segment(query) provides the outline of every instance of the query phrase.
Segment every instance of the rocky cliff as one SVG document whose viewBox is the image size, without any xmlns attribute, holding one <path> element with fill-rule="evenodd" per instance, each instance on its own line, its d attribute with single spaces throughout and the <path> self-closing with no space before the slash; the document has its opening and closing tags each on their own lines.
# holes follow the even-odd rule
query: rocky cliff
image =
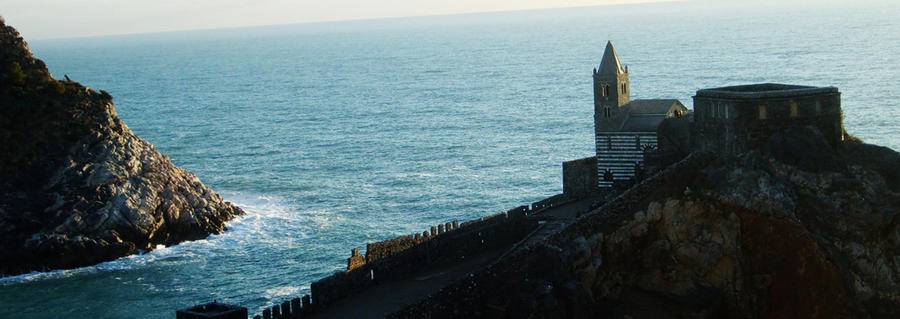
<svg viewBox="0 0 900 319">
<path fill-rule="evenodd" d="M 696 154 L 579 218 L 548 241 L 499 262 L 392 316 L 397 317 L 451 317 L 464 312 L 473 317 L 520 318 L 713 318 L 900 318 L 900 154 L 887 148 L 864 144 L 848 136 L 843 143 L 832 148 L 815 128 L 807 127 L 777 134 L 762 148 L 732 158 L 718 158 L 713 154 Z"/>
<path fill-rule="evenodd" d="M 152 249 L 158 245 L 172 245 L 183 241 L 200 239 L 225 230 L 224 222 L 243 212 L 202 184 L 196 176 L 174 165 L 168 157 L 160 153 L 149 143 L 138 137 L 118 118 L 111 96 L 104 91 L 98 92 L 70 80 L 60 81 L 53 78 L 43 62 L 34 57 L 16 30 L 0 21 L 0 276 L 35 270 L 69 268 L 93 264 Z"/>
</svg>

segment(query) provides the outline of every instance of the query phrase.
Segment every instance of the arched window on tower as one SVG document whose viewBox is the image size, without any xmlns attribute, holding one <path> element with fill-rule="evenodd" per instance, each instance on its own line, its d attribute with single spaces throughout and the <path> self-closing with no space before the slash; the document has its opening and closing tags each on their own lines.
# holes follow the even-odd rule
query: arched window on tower
<svg viewBox="0 0 900 319">
<path fill-rule="evenodd" d="M 609 85 L 607 84 L 603 84 L 601 88 L 601 93 L 603 97 L 605 97 L 609 96 Z"/>
<path fill-rule="evenodd" d="M 606 106 L 605 109 L 605 115 L 607 118 L 611 117 L 611 108 L 608 106 Z"/>
</svg>

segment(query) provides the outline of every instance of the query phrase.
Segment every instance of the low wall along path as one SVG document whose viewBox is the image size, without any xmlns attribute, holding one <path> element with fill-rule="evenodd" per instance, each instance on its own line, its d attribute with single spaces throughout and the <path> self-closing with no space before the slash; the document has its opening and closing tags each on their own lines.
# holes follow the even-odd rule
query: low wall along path
<svg viewBox="0 0 900 319">
<path fill-rule="evenodd" d="M 367 244 L 365 255 L 352 248 L 346 271 L 336 273 L 311 284 L 310 294 L 273 305 L 254 317 L 259 319 L 304 318 L 323 316 L 330 306 L 344 299 L 379 285 L 390 284 L 409 279 L 414 274 L 431 271 L 439 275 L 444 274 L 444 270 L 465 273 L 482 266 L 474 261 L 495 255 L 483 255 L 490 252 L 503 252 L 533 234 L 543 222 L 538 221 L 538 215 L 552 208 L 560 207 L 573 201 L 572 196 L 560 194 L 531 204 L 518 207 L 505 212 L 465 222 L 453 221 L 433 226 L 423 232 Z M 370 313 L 375 317 L 382 314 Z M 421 299 L 427 295 L 417 295 Z M 417 300 L 407 300 L 411 303 Z"/>
</svg>

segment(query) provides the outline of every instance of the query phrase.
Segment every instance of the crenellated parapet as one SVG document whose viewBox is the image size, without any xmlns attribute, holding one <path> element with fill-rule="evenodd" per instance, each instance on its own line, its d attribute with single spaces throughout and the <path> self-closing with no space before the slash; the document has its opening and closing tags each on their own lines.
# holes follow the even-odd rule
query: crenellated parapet
<svg viewBox="0 0 900 319">
<path fill-rule="evenodd" d="M 505 212 L 461 223 L 456 220 L 432 226 L 429 231 L 402 236 L 387 240 L 367 244 L 365 255 L 361 254 L 359 249 L 352 249 L 347 269 L 312 283 L 311 294 L 313 301 L 312 309 L 322 309 L 339 300 L 345 298 L 373 285 L 403 277 L 415 272 L 458 262 L 479 254 L 508 246 L 517 241 L 537 226 L 537 221 L 526 217 L 533 210 L 528 206 L 523 206 Z"/>
<path fill-rule="evenodd" d="M 352 249 L 347 261 L 347 269 L 336 273 L 312 283 L 309 294 L 273 305 L 254 317 L 256 319 L 272 319 L 305 318 L 324 309 L 338 301 L 375 285 L 403 277 L 416 272 L 452 264 L 469 259 L 478 255 L 510 247 L 538 227 L 538 220 L 532 216 L 545 210 L 571 202 L 576 198 L 563 194 L 559 194 L 530 204 L 517 207 L 504 212 L 463 222 L 456 220 L 431 226 L 425 231 L 367 244 L 365 255 L 357 248 Z"/>
</svg>

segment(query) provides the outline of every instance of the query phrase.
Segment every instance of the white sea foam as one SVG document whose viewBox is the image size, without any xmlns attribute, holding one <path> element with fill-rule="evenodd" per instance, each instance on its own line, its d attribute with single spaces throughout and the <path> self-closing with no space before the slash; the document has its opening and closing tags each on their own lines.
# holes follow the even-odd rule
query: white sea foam
<svg viewBox="0 0 900 319">
<path fill-rule="evenodd" d="M 222 196 L 245 210 L 246 214 L 238 217 L 226 223 L 228 230 L 224 234 L 212 235 L 205 239 L 187 242 L 168 247 L 159 244 L 153 251 L 128 256 L 90 266 L 64 270 L 56 270 L 41 272 L 32 272 L 24 274 L 0 278 L 0 286 L 32 281 L 62 278 L 78 275 L 136 269 L 153 266 L 162 263 L 185 263 L 204 262 L 211 255 L 243 250 L 237 249 L 261 237 L 266 238 L 270 232 L 265 230 L 271 229 L 278 219 L 290 219 L 297 214 L 281 198 L 274 196 L 250 194 L 238 192 L 221 192 Z"/>
<path fill-rule="evenodd" d="M 433 173 L 417 172 L 404 172 L 402 173 L 398 173 L 394 175 L 398 178 L 417 178 L 434 177 L 437 175 Z"/>
<path fill-rule="evenodd" d="M 310 286 L 281 286 L 267 289 L 266 289 L 264 293 L 264 297 L 269 300 L 273 300 L 280 301 L 285 298 L 298 296 L 301 290 L 308 290 Z"/>
</svg>

